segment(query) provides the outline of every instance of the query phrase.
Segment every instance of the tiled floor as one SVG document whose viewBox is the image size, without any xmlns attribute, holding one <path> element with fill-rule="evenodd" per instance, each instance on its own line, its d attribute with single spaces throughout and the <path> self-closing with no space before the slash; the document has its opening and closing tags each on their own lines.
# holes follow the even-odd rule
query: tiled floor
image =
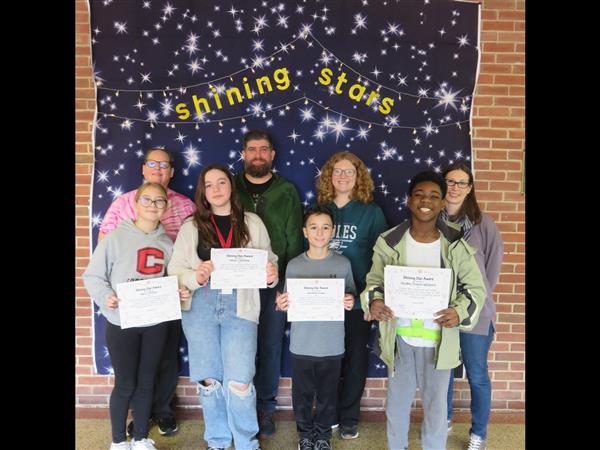
<svg viewBox="0 0 600 450">
<path fill-rule="evenodd" d="M 199 419 L 188 419 L 179 421 L 179 430 L 176 435 L 169 437 L 160 436 L 156 427 L 151 428 L 150 438 L 154 439 L 157 450 L 195 450 L 204 449 L 206 445 L 202 437 L 203 431 L 203 422 Z M 110 445 L 110 423 L 107 418 L 101 419 L 76 419 L 76 450 L 107 450 Z M 333 450 L 386 450 L 386 443 L 385 422 L 381 421 L 361 422 L 359 429 L 360 437 L 354 440 L 342 440 L 336 435 L 332 443 Z M 525 448 L 525 424 L 503 423 L 490 424 L 487 450 L 520 450 Z M 261 442 L 262 450 L 293 450 L 297 448 L 297 438 L 294 421 L 289 420 L 277 421 L 277 433 L 273 438 Z M 455 423 L 453 429 L 448 438 L 447 450 L 462 450 L 467 448 L 469 423 Z M 419 435 L 420 421 L 412 424 L 409 436 L 411 449 L 421 449 Z"/>
</svg>

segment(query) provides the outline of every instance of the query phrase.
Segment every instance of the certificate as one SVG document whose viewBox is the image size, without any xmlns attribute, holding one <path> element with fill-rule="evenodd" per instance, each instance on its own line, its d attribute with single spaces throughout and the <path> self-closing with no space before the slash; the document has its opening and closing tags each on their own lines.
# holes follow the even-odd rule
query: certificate
<svg viewBox="0 0 600 450">
<path fill-rule="evenodd" d="M 120 301 L 118 307 L 122 329 L 141 326 L 145 326 L 178 319 L 181 319 L 181 310 L 177 278 L 176 276 L 170 276 L 116 284 L 116 294 Z"/>
<path fill-rule="evenodd" d="M 266 267 L 268 260 L 268 252 L 265 250 L 246 248 L 235 248 L 219 249 L 213 248 L 211 251 L 211 260 L 214 266 L 214 270 L 211 274 L 210 281 L 210 289 L 222 289 L 229 292 L 232 288 L 240 289 L 267 288 L 267 278 Z"/>
<path fill-rule="evenodd" d="M 298 279 L 288 278 L 286 283 L 289 301 L 289 308 L 287 312 L 287 318 L 289 322 L 300 321 L 344 321 L 344 307 L 343 303 L 345 292 L 345 279 Z"/>
<path fill-rule="evenodd" d="M 435 319 L 434 314 L 439 311 L 448 307 L 450 292 L 451 269 L 445 268 L 423 268 L 386 265 L 384 269 L 385 303 L 394 313 L 395 317 L 415 319 Z"/>
</svg>

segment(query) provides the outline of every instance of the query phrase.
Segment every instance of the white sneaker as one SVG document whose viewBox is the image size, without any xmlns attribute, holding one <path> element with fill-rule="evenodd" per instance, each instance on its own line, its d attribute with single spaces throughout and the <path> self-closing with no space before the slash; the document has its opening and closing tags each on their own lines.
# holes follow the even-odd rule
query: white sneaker
<svg viewBox="0 0 600 450">
<path fill-rule="evenodd" d="M 131 450 L 157 450 L 153 443 L 155 443 L 152 439 L 148 438 L 145 438 L 138 441 L 134 439 L 131 442 Z"/>
<path fill-rule="evenodd" d="M 130 450 L 131 448 L 130 443 L 126 441 L 121 441 L 123 442 L 117 443 L 112 442 L 109 450 Z"/>
<path fill-rule="evenodd" d="M 469 444 L 467 450 L 487 450 L 486 444 L 486 440 L 485 440 L 480 437 L 476 435 L 471 433 L 470 436 Z"/>
<path fill-rule="evenodd" d="M 451 431 L 453 427 L 452 422 L 449 418 L 447 421 L 447 431 L 449 432 Z"/>
</svg>

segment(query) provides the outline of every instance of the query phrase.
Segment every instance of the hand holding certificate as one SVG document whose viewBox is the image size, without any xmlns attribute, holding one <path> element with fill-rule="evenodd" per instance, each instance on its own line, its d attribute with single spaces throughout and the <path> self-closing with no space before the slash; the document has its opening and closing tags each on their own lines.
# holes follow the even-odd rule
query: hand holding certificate
<svg viewBox="0 0 600 450">
<path fill-rule="evenodd" d="M 344 297 L 345 283 L 344 279 L 298 279 L 288 278 L 286 281 L 289 300 L 288 321 L 292 322 L 297 321 L 344 321 Z"/>
<path fill-rule="evenodd" d="M 450 292 L 451 269 L 443 268 L 423 268 L 386 265 L 384 269 L 385 299 L 386 305 L 390 307 L 396 317 L 416 319 L 434 319 L 436 313 L 448 307 Z"/>
<path fill-rule="evenodd" d="M 268 252 L 265 250 L 246 248 L 227 248 L 221 249 L 213 248 L 211 251 L 211 260 L 214 266 L 214 270 L 211 274 L 210 283 L 210 289 L 216 289 L 229 290 L 233 288 L 240 289 L 267 288 L 267 270 Z"/>
<path fill-rule="evenodd" d="M 155 278 L 116 284 L 116 290 L 119 301 L 119 312 L 122 329 L 140 326 L 145 326 L 172 320 L 181 319 L 181 311 L 177 277 L 173 276 Z"/>
</svg>

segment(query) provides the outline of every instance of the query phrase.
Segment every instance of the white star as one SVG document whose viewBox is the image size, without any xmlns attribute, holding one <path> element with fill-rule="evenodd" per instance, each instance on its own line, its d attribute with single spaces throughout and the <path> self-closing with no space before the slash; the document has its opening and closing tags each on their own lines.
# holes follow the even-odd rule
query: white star
<svg viewBox="0 0 600 450">
<path fill-rule="evenodd" d="M 198 62 L 197 58 L 196 58 L 188 64 L 187 65 L 192 72 L 192 74 L 194 74 L 198 71 L 200 70 L 204 70 L 200 65 Z"/>
<path fill-rule="evenodd" d="M 355 28 L 354 30 L 363 28 L 367 29 L 366 25 L 366 21 L 367 17 L 365 15 L 364 17 L 359 13 L 355 15 L 354 14 Z"/>
<path fill-rule="evenodd" d="M 265 50 L 263 48 L 263 40 L 253 40 L 253 51 Z"/>
<path fill-rule="evenodd" d="M 114 27 L 116 30 L 117 34 L 127 33 L 126 24 L 128 23 L 124 22 L 114 22 Z"/>
<path fill-rule="evenodd" d="M 200 158 L 199 154 L 200 152 L 191 144 L 189 144 L 185 149 L 183 153 L 186 162 L 188 166 L 188 169 L 195 166 L 200 165 Z"/>
<path fill-rule="evenodd" d="M 366 141 L 367 139 L 368 141 L 368 134 L 370 131 L 370 129 L 368 128 L 364 128 L 361 126 L 359 126 L 359 130 L 356 136 Z"/>
<path fill-rule="evenodd" d="M 292 134 L 288 135 L 289 139 L 290 138 L 296 143 L 297 138 L 300 137 L 300 134 L 298 134 L 294 131 L 296 130 L 294 128 Z"/>
<path fill-rule="evenodd" d="M 457 37 L 459 44 L 460 47 L 464 46 L 469 44 L 467 35 L 463 35 L 465 36 Z"/>
<path fill-rule="evenodd" d="M 303 122 L 315 119 L 312 110 L 312 106 L 300 110 L 302 119 L 301 123 L 302 122 Z"/>
<path fill-rule="evenodd" d="M 348 121 L 349 120 L 343 121 L 343 117 L 339 116 L 337 121 L 334 121 L 331 127 L 331 131 L 336 133 L 336 142 L 337 142 L 340 135 L 345 137 L 344 132 L 345 131 L 352 130 L 352 128 L 344 126 Z"/>
<path fill-rule="evenodd" d="M 170 16 L 176 8 L 171 5 L 167 2 L 165 6 L 162 10 L 165 16 Z"/>
<path fill-rule="evenodd" d="M 142 83 L 147 82 L 151 83 L 150 77 L 150 73 L 144 74 L 140 73 L 140 75 L 142 78 Z"/>
<path fill-rule="evenodd" d="M 129 119 L 127 119 L 120 124 L 121 128 L 124 129 L 131 130 L 131 128 L 133 124 Z"/>
</svg>

